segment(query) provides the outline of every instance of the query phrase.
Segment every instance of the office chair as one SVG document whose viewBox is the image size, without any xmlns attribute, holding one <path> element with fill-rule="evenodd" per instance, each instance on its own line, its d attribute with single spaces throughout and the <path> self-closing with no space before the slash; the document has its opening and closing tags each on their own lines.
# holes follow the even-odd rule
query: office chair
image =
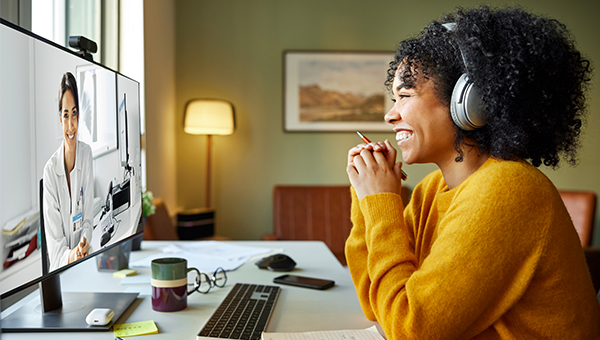
<svg viewBox="0 0 600 340">
<path fill-rule="evenodd" d="M 351 230 L 350 211 L 351 203 L 350 188 L 347 184 L 336 186 L 275 186 L 273 198 L 273 234 L 266 234 L 262 236 L 262 240 L 319 240 L 324 242 L 338 259 L 342 265 L 346 266 L 346 261 L 344 253 L 345 242 Z M 402 199 L 407 204 L 411 193 L 408 188 L 402 187 Z"/>
<path fill-rule="evenodd" d="M 559 190 L 562 199 L 570 215 L 574 225 L 579 235 L 583 247 L 587 247 L 591 246 L 595 219 L 596 205 L 596 194 L 591 191 Z"/>
</svg>

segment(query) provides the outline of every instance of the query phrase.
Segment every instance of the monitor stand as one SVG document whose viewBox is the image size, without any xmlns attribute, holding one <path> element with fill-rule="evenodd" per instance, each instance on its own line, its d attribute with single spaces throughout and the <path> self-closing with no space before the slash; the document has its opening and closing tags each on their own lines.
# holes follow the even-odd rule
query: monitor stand
<svg viewBox="0 0 600 340">
<path fill-rule="evenodd" d="M 60 275 L 54 275 L 40 283 L 40 300 L 33 299 L 1 321 L 2 332 L 33 332 L 108 331 L 129 306 L 137 299 L 138 293 L 92 293 L 60 292 Z M 109 308 L 113 310 L 115 315 L 109 324 L 102 326 L 91 326 L 86 323 L 85 318 L 94 308 Z"/>
</svg>

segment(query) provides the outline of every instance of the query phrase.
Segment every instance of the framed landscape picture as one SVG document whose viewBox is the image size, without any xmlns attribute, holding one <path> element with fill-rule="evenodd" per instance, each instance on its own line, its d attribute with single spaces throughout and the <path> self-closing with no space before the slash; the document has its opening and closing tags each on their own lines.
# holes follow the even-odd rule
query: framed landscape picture
<svg viewBox="0 0 600 340">
<path fill-rule="evenodd" d="M 384 84 L 386 78 L 389 63 L 393 58 L 394 52 L 356 52 L 334 51 L 284 51 L 284 131 L 321 131 L 325 132 L 340 131 L 390 131 L 390 126 L 384 120 L 384 115 L 392 106 L 391 97 Z"/>
</svg>

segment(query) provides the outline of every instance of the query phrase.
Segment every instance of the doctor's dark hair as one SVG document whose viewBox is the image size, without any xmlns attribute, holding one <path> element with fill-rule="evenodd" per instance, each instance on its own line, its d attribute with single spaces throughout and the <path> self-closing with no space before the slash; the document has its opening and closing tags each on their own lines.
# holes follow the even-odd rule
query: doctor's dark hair
<svg viewBox="0 0 600 340">
<path fill-rule="evenodd" d="M 77 111 L 79 114 L 79 99 L 77 85 L 75 77 L 69 71 L 63 75 L 61 80 L 60 85 L 58 96 L 58 101 L 59 115 L 62 111 L 62 100 L 65 93 L 69 91 L 72 93 Z"/>
<path fill-rule="evenodd" d="M 390 89 L 399 66 L 399 77 L 406 87 L 416 87 L 417 75 L 422 74 L 424 78 L 433 81 L 435 93 L 441 102 L 449 105 L 454 85 L 462 73 L 466 73 L 478 88 L 485 108 L 486 125 L 478 130 L 464 131 L 455 126 L 456 134 L 454 146 L 457 152 L 456 161 L 461 161 L 464 148 L 475 147 L 482 153 L 506 160 L 525 159 L 537 167 L 542 164 L 555 168 L 562 158 L 572 165 L 576 164 L 582 124 L 586 117 L 585 92 L 589 85 L 591 74 L 590 62 L 576 49 L 574 40 L 565 26 L 558 21 L 529 13 L 519 8 L 493 8 L 483 6 L 471 9 L 458 9 L 454 14 L 446 14 L 439 19 L 431 22 L 415 37 L 400 42 L 394 60 L 390 62 L 386 85 Z M 443 23 L 457 23 L 452 31 L 444 27 Z M 469 140 L 475 141 L 475 145 L 469 144 Z"/>
</svg>

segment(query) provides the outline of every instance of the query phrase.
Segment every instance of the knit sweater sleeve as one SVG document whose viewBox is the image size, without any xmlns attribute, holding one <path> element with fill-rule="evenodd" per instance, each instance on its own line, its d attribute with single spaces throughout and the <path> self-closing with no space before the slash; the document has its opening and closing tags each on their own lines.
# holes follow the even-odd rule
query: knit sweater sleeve
<svg viewBox="0 0 600 340">
<path fill-rule="evenodd" d="M 351 195 L 352 199 L 351 210 L 351 219 L 353 226 L 349 237 L 346 241 L 345 248 L 345 252 L 349 269 L 352 274 L 352 278 L 354 283 L 357 288 L 357 291 L 363 312 L 368 319 L 375 321 L 376 319 L 370 304 L 368 291 L 371 284 L 367 269 L 368 265 L 368 251 L 365 239 L 365 220 L 355 190 L 351 186 Z M 396 198 L 392 204 L 397 204 L 394 211 L 398 213 L 397 217 L 401 216 L 404 210 L 401 196 L 390 194 L 391 196 Z M 413 231 L 410 227 L 406 234 L 409 235 L 409 248 L 413 250 L 414 246 Z M 406 216 L 404 220 L 409 221 L 408 225 L 414 225 L 412 216 Z M 409 212 L 408 208 L 405 212 Z"/>
<path fill-rule="evenodd" d="M 349 269 L 352 274 L 353 283 L 354 283 L 363 312 L 368 320 L 377 321 L 370 304 L 368 293 L 371 282 L 369 277 L 367 268 L 368 252 L 367 246 L 365 240 L 365 222 L 364 217 L 360 209 L 359 201 L 356 193 L 353 187 L 351 187 L 351 221 L 353 226 L 349 236 L 345 244 L 345 254 Z"/>
<path fill-rule="evenodd" d="M 501 175 L 493 171 L 482 171 L 455 190 L 439 195 L 434 192 L 425 192 L 420 204 L 430 204 L 432 197 L 440 201 L 435 203 L 444 207 L 444 201 L 450 202 L 433 229 L 427 225 L 435 216 L 435 210 L 422 218 L 414 228 L 416 241 L 411 240 L 410 214 L 404 214 L 400 196 L 388 193 L 369 195 L 360 201 L 357 208 L 362 214 L 363 224 L 353 232 L 349 240 L 352 250 L 359 254 L 349 254 L 349 265 L 363 310 L 370 310 L 377 321 L 381 324 L 389 339 L 455 339 L 470 338 L 486 330 L 522 296 L 532 278 L 544 246 L 545 235 L 551 214 L 530 214 L 531 211 L 543 205 L 545 193 L 530 189 L 549 186 L 542 179 L 515 171 Z M 416 256 L 414 242 L 425 242 L 429 238 L 432 245 L 425 247 L 428 254 Z M 422 206 L 420 212 L 426 212 L 430 207 Z M 508 183 L 504 176 L 512 177 L 512 183 Z"/>
</svg>

